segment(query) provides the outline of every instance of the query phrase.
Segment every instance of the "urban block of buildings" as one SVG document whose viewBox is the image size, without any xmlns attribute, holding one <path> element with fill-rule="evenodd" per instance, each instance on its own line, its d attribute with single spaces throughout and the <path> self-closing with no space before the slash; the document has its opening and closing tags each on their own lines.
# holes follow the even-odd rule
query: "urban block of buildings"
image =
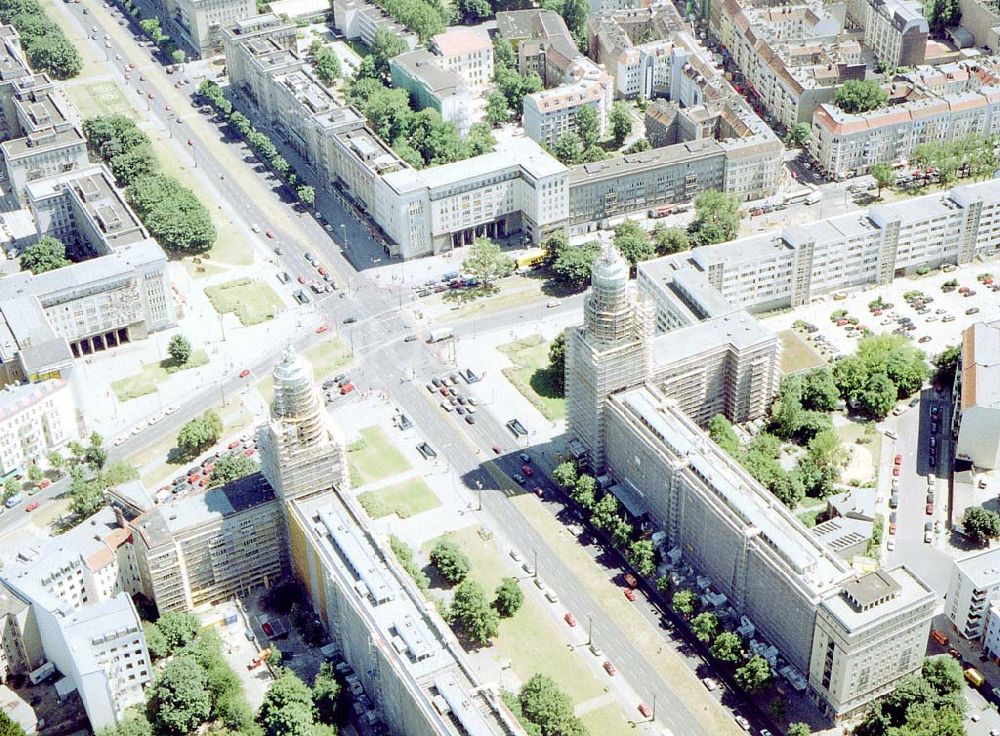
<svg viewBox="0 0 1000 736">
<path fill-rule="evenodd" d="M 390 70 L 394 87 L 409 92 L 412 106 L 418 110 L 430 108 L 438 112 L 444 120 L 452 122 L 462 137 L 466 134 L 472 123 L 470 112 L 473 104 L 473 93 L 464 78 L 456 72 L 442 68 L 438 57 L 425 49 L 419 48 L 390 59 Z"/>
<path fill-rule="evenodd" d="M 947 64 L 935 67 L 920 67 L 914 71 L 896 76 L 885 88 L 889 95 L 889 106 L 857 115 L 846 113 L 831 103 L 819 104 L 812 119 L 812 136 L 809 142 L 810 150 L 823 171 L 834 178 L 866 174 L 875 163 L 907 161 L 919 145 L 959 140 L 974 134 L 986 137 L 1000 132 L 1000 71 L 992 60 L 981 59 Z"/>
<path fill-rule="evenodd" d="M 997 468 L 1000 449 L 1000 322 L 978 322 L 963 330 L 960 350 L 953 387 L 952 433 L 956 439 L 955 459 L 969 464 L 978 469 L 991 470 Z"/>
<path fill-rule="evenodd" d="M 257 14 L 255 0 L 153 0 L 152 4 L 165 30 L 176 40 L 181 41 L 188 50 L 204 59 L 218 53 L 221 48 L 221 29 Z"/>
<path fill-rule="evenodd" d="M 745 622 L 765 644 L 771 666 L 794 688 L 807 691 L 827 714 L 839 720 L 857 714 L 900 679 L 920 669 L 934 605 L 934 593 L 904 566 L 860 575 L 710 439 L 698 425 L 720 412 L 739 422 L 763 414 L 778 384 L 780 351 L 776 338 L 746 312 L 735 308 L 696 271 L 672 270 L 670 260 L 660 259 L 653 270 L 641 271 L 637 289 L 629 284 L 629 266 L 611 246 L 595 261 L 591 288 L 584 305 L 584 326 L 567 330 L 567 418 L 571 452 L 594 470 L 609 476 L 609 487 L 629 514 L 666 539 L 667 558 L 675 570 L 684 565 L 702 580 L 698 594 L 724 620 Z"/>
<path fill-rule="evenodd" d="M 945 612 L 951 622 L 954 631 L 966 639 L 973 640 L 984 639 L 984 648 L 995 658 L 1000 656 L 1000 550 L 989 549 L 955 560 L 952 564 L 951 576 L 946 601 Z"/>
<path fill-rule="evenodd" d="M 370 48 L 375 40 L 376 31 L 382 29 L 405 42 L 410 51 L 419 45 L 418 37 L 392 18 L 374 3 L 367 0 L 334 0 L 331 4 L 334 15 L 334 26 L 349 40 L 359 40 Z"/>
<path fill-rule="evenodd" d="M 79 438 L 82 419 L 78 414 L 76 401 L 70 383 L 63 379 L 56 378 L 34 383 L 9 383 L 0 390 L 0 477 L 26 471 L 32 464 L 41 463 L 52 452 Z"/>
</svg>

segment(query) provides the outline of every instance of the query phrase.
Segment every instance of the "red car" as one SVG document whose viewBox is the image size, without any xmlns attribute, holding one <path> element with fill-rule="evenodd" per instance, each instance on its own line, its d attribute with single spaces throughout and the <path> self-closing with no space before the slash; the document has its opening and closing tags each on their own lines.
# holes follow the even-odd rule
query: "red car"
<svg viewBox="0 0 1000 736">
<path fill-rule="evenodd" d="M 242 444 L 240 440 L 234 440 L 229 443 L 227 447 L 230 450 L 238 448 Z"/>
<path fill-rule="evenodd" d="M 300 284 L 304 285 L 308 283 L 308 280 L 304 275 L 300 275 L 297 280 Z"/>
<path fill-rule="evenodd" d="M 900 476 L 900 467 L 898 466 L 894 466 L 893 469 L 892 474 L 895 478 Z"/>
<path fill-rule="evenodd" d="M 321 275 L 326 275 L 328 272 L 326 268 L 322 266 L 317 267 L 317 272 Z"/>
<path fill-rule="evenodd" d="M 30 512 L 36 510 L 40 506 L 39 502 L 35 501 L 30 503 L 25 507 L 25 511 Z"/>
<path fill-rule="evenodd" d="M 203 471 L 205 474 L 209 474 L 213 471 L 215 467 L 215 463 L 208 463 L 203 466 Z"/>
<path fill-rule="evenodd" d="M 188 482 L 193 485 L 198 483 L 202 478 L 201 474 L 196 473 L 188 476 Z"/>
<path fill-rule="evenodd" d="M 498 445 L 493 445 L 492 448 L 493 452 L 498 455 L 502 453 L 502 448 Z"/>
<path fill-rule="evenodd" d="M 256 452 L 257 451 L 253 448 L 249 448 L 244 451 L 244 455 L 247 457 L 252 457 Z"/>
<path fill-rule="evenodd" d="M 634 602 L 636 599 L 636 595 L 634 590 L 630 588 L 625 588 L 624 593 L 625 597 L 631 602 Z"/>
<path fill-rule="evenodd" d="M 322 334 L 328 331 L 328 326 L 324 325 L 320 325 L 322 326 L 317 327 L 315 331 L 318 334 Z"/>
<path fill-rule="evenodd" d="M 443 386 L 439 388 L 439 393 L 443 396 L 447 397 L 450 393 L 449 389 L 445 386 Z"/>
<path fill-rule="evenodd" d="M 646 718 L 650 718 L 652 714 L 651 708 L 644 703 L 639 703 L 638 709 L 641 715 Z"/>
<path fill-rule="evenodd" d="M 896 533 L 896 523 L 894 522 L 890 522 L 888 529 L 888 533 L 891 535 L 895 535 Z"/>
<path fill-rule="evenodd" d="M 51 480 L 47 478 L 43 478 L 38 484 L 37 486 L 40 491 L 46 488 L 51 484 Z"/>
<path fill-rule="evenodd" d="M 900 454 L 896 454 L 894 458 L 894 465 L 896 466 L 900 466 L 902 462 L 902 455 Z"/>
<path fill-rule="evenodd" d="M 564 620 L 570 627 L 574 627 L 577 625 L 577 621 L 571 612 L 567 612 L 564 616 Z"/>
<path fill-rule="evenodd" d="M 340 389 L 340 394 L 345 395 L 351 393 L 355 388 L 352 383 L 348 382 L 343 385 Z"/>
<path fill-rule="evenodd" d="M 265 233 L 266 237 L 270 239 L 274 239 L 274 234 L 272 230 L 267 230 Z"/>
<path fill-rule="evenodd" d="M 529 477 L 533 476 L 534 471 L 532 467 L 526 463 L 521 466 L 521 470 L 524 475 Z"/>
<path fill-rule="evenodd" d="M 931 503 L 927 503 L 926 506 L 925 511 L 927 515 L 933 515 L 934 511 L 934 505 L 931 501 Z"/>
<path fill-rule="evenodd" d="M 245 378 L 249 376 L 250 374 L 250 370 L 245 368 L 239 373 L 239 377 L 241 378 Z"/>
<path fill-rule="evenodd" d="M 610 660 L 606 660 L 603 665 L 604 670 L 606 671 L 608 675 L 613 676 L 616 674 L 616 668 Z"/>
</svg>

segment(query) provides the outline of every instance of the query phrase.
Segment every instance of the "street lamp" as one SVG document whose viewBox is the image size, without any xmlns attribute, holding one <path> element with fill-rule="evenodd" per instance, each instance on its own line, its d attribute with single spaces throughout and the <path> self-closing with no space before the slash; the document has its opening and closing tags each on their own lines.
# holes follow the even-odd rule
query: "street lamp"
<svg viewBox="0 0 1000 736">
<path fill-rule="evenodd" d="M 187 139 L 187 145 L 191 153 L 195 169 L 198 167 L 197 150 L 194 144 L 193 139 Z"/>
</svg>

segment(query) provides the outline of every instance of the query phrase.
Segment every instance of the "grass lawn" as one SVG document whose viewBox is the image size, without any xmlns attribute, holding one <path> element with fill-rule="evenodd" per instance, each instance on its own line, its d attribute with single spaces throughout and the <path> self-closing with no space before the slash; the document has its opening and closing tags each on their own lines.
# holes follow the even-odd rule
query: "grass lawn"
<svg viewBox="0 0 1000 736">
<path fill-rule="evenodd" d="M 132 118 L 134 114 L 133 109 L 119 87 L 111 82 L 95 82 L 87 85 L 64 85 L 65 90 L 71 101 L 78 109 L 83 119 L 105 115 L 124 115 Z"/>
<path fill-rule="evenodd" d="M 784 374 L 795 373 L 826 364 L 822 357 L 815 351 L 797 334 L 792 329 L 781 331 L 778 335 L 782 346 L 781 369 Z"/>
<path fill-rule="evenodd" d="M 173 373 L 206 365 L 209 361 L 207 353 L 202 349 L 192 351 L 188 361 L 182 365 L 176 365 L 169 358 L 159 362 L 144 364 L 142 370 L 139 374 L 112 382 L 112 387 L 119 401 L 126 401 L 155 392 L 159 383 L 163 382 Z"/>
<path fill-rule="evenodd" d="M 205 288 L 205 292 L 216 311 L 220 313 L 236 313 L 242 325 L 247 326 L 258 324 L 272 318 L 284 309 L 284 305 L 277 293 L 269 286 L 261 282 L 247 278 L 244 278 Z"/>
<path fill-rule="evenodd" d="M 333 337 L 307 350 L 304 355 L 312 367 L 315 378 L 319 380 L 337 371 L 352 361 L 353 355 L 349 347 L 337 338 Z"/>
<path fill-rule="evenodd" d="M 401 520 L 441 505 L 434 493 L 421 478 L 415 478 L 401 483 L 364 492 L 359 495 L 358 500 L 372 518 L 379 518 L 395 513 Z"/>
<path fill-rule="evenodd" d="M 372 426 L 361 430 L 361 439 L 353 443 L 349 448 L 349 462 L 352 473 L 352 482 L 358 487 L 407 471 L 411 466 L 380 427 Z"/>
<path fill-rule="evenodd" d="M 502 620 L 499 635 L 493 646 L 495 659 L 510 659 L 514 671 L 522 682 L 538 672 L 551 676 L 576 704 L 602 694 L 603 687 L 594 674 L 584 667 L 581 661 L 585 647 L 575 653 L 569 648 L 565 634 L 533 598 L 526 595 L 524 605 L 512 618 Z M 501 561 L 499 552 L 492 541 L 483 540 L 478 533 L 478 527 L 469 527 L 429 541 L 424 545 L 424 555 L 441 539 L 447 539 L 455 543 L 471 561 L 471 577 L 491 596 L 503 577 L 512 575 Z M 619 734 L 625 732 L 626 722 L 624 715 L 619 709 L 620 717 L 615 728 L 590 733 Z M 522 580 L 522 587 L 531 583 Z"/>
<path fill-rule="evenodd" d="M 590 711 L 579 718 L 592 736 L 600 734 L 617 734 L 624 733 L 628 727 L 628 722 L 620 705 L 614 703 L 610 703 Z M 640 714 L 636 711 L 636 717 L 641 718 Z"/>
<path fill-rule="evenodd" d="M 503 373 L 514 386 L 550 421 L 558 421 L 565 417 L 565 399 L 555 393 L 553 372 L 549 367 L 549 344 L 540 335 L 533 335 L 517 341 L 499 346 L 498 350 L 508 356 L 513 365 L 503 369 Z"/>
</svg>

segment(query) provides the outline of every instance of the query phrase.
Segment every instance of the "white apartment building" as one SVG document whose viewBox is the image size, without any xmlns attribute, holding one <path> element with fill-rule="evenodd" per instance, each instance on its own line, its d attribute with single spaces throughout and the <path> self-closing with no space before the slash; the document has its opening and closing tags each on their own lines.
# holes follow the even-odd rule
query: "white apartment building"
<svg viewBox="0 0 1000 736">
<path fill-rule="evenodd" d="M 460 136 L 464 136 L 472 123 L 473 94 L 463 78 L 456 72 L 443 69 L 439 66 L 441 58 L 422 48 L 393 57 L 389 62 L 393 87 L 407 90 L 410 94 L 411 103 L 418 110 L 428 108 L 436 110 L 444 120 L 454 124 Z"/>
<path fill-rule="evenodd" d="M 916 72 L 898 77 L 888 89 L 901 101 L 886 108 L 858 114 L 848 114 L 831 104 L 820 104 L 813 117 L 810 149 L 822 169 L 831 176 L 844 177 L 868 172 L 875 163 L 908 160 L 916 147 L 924 143 L 938 143 L 961 139 L 973 134 L 988 136 L 1000 133 L 1000 76 L 984 63 L 975 65 L 963 62 L 938 68 L 922 67 Z"/>
<path fill-rule="evenodd" d="M 79 438 L 81 420 L 78 416 L 77 406 L 68 381 L 56 378 L 29 384 L 9 384 L 0 391 L 0 475 L 5 475 L 17 470 L 26 471 L 30 465 L 42 462 L 51 451 Z"/>
<path fill-rule="evenodd" d="M 970 462 L 976 468 L 991 470 L 998 466 L 1000 449 L 1000 322 L 978 322 L 963 330 L 961 348 L 953 386 L 953 403 L 952 431 L 956 439 L 955 458 Z"/>
<path fill-rule="evenodd" d="M 891 690 L 896 681 L 920 669 L 934 605 L 934 593 L 905 568 L 862 574 L 853 571 L 832 550 L 814 537 L 798 518 L 723 451 L 662 391 L 648 385 L 611 395 L 607 400 L 604 442 L 608 470 L 626 507 L 650 521 L 654 530 L 664 532 L 672 566 L 698 576 L 701 596 L 718 615 L 746 618 L 759 651 L 772 644 L 788 664 L 778 672 L 792 683 L 806 675 L 810 694 L 827 713 L 838 720 L 856 715 L 873 699 Z M 776 667 L 776 653 L 769 656 Z"/>
<path fill-rule="evenodd" d="M 983 642 L 983 651 L 996 662 L 1000 660 L 1000 599 L 995 599 L 990 602 L 987 614 L 987 618 Z"/>
<path fill-rule="evenodd" d="M 528 137 L 539 143 L 550 146 L 566 133 L 577 131 L 577 113 L 584 107 L 589 107 L 596 112 L 599 132 L 602 136 L 607 128 L 609 110 L 604 105 L 605 97 L 603 88 L 598 84 L 586 82 L 562 86 L 526 95 L 523 101 L 523 126 Z"/>
<path fill-rule="evenodd" d="M 416 35 L 394 20 L 377 5 L 366 0 L 333 0 L 332 5 L 335 27 L 349 40 L 359 39 L 368 47 L 372 46 L 377 31 L 381 28 L 406 42 L 408 50 L 412 50 L 420 44 Z M 263 18 L 271 14 L 266 14 L 258 17 Z"/>
<path fill-rule="evenodd" d="M 967 639 L 973 640 L 981 638 L 986 630 L 987 611 L 993 601 L 1000 598 L 1000 549 L 988 549 L 954 561 L 946 600 L 945 611 L 956 632 Z"/>
<path fill-rule="evenodd" d="M 45 656 L 79 693 L 92 728 L 96 730 L 114 726 L 127 708 L 143 702 L 143 688 L 151 681 L 152 671 L 141 624 L 130 595 L 141 591 L 139 569 L 126 532 L 113 511 L 105 508 L 64 535 L 47 541 L 37 548 L 22 551 L 16 559 L 4 565 L 0 578 L 7 587 L 30 605 L 33 619 L 28 636 L 36 629 Z"/>
<path fill-rule="evenodd" d="M 203 58 L 221 49 L 222 41 L 222 29 L 242 20 L 255 16 L 257 12 L 254 0 L 162 0 L 165 4 L 173 7 L 173 11 L 169 14 L 177 28 L 181 31 L 180 36 Z"/>
<path fill-rule="evenodd" d="M 363 510 L 345 506 L 350 497 L 326 491 L 290 501 L 287 508 L 291 555 L 297 576 L 305 586 L 314 609 L 333 636 L 343 658 L 351 667 L 365 690 L 359 701 L 367 705 L 382 723 L 392 724 L 392 733 L 426 736 L 524 736 L 524 731 L 492 686 L 480 681 L 454 636 L 377 537 L 365 526 Z"/>
<path fill-rule="evenodd" d="M 909 0 L 865 0 L 867 12 L 864 26 L 865 34 L 865 45 L 871 49 L 877 59 L 888 65 L 895 66 L 916 66 L 924 63 L 929 30 L 928 22 L 923 15 L 923 9 L 920 3 Z"/>
<path fill-rule="evenodd" d="M 494 66 L 492 41 L 484 27 L 454 26 L 432 37 L 430 43 L 430 50 L 440 57 L 442 68 L 456 73 L 463 78 L 470 89 L 477 95 L 481 94 L 492 81 Z"/>
</svg>

